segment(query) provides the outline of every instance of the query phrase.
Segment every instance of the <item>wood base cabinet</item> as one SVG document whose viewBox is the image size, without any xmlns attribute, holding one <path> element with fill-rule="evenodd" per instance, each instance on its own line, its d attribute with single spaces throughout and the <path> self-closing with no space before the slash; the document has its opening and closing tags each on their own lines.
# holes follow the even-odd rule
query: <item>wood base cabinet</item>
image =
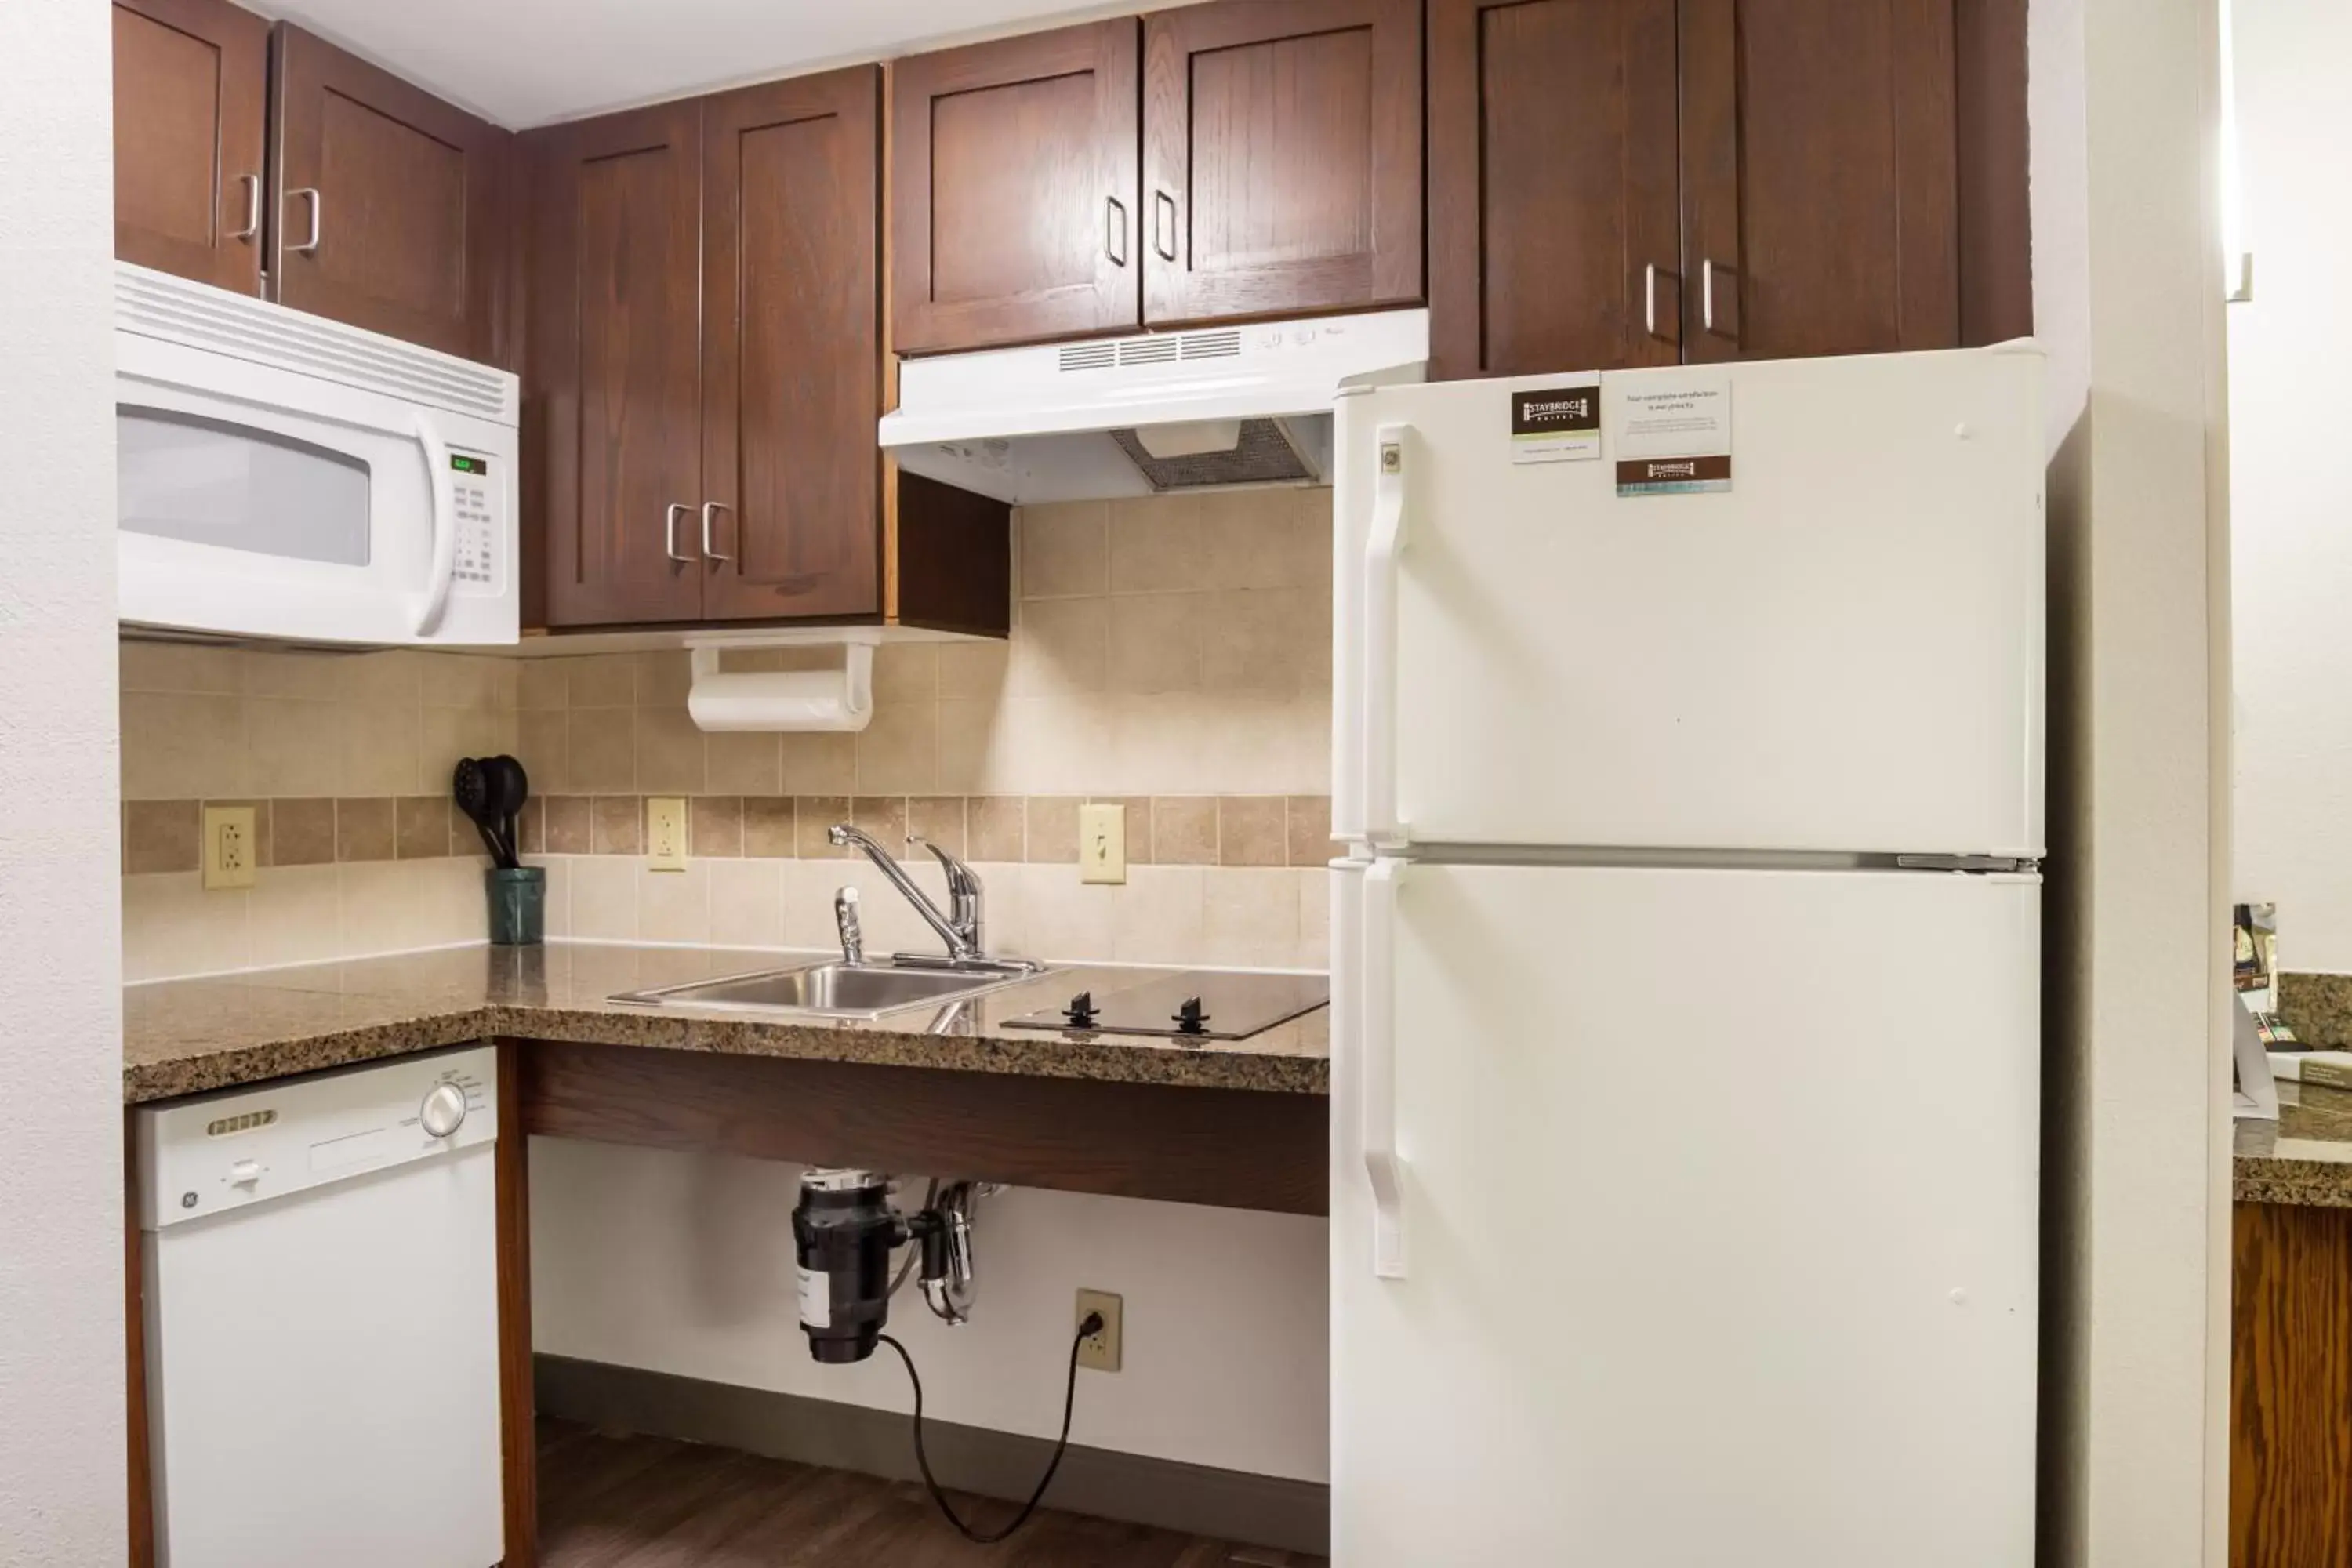
<svg viewBox="0 0 2352 1568">
<path fill-rule="evenodd" d="M 2346 1568 L 2352 1563 L 2352 1209 L 2274 1204 L 2234 1204 L 2229 1534 L 2231 1568 Z"/>
<path fill-rule="evenodd" d="M 887 622 L 1003 636 L 1009 617 L 1009 510 L 947 488 L 901 480 L 880 453 L 880 70 L 862 67 L 572 123 L 525 136 L 531 186 L 528 271 L 530 324 L 525 381 L 525 622 L 560 628 L 797 621 Z"/>
</svg>

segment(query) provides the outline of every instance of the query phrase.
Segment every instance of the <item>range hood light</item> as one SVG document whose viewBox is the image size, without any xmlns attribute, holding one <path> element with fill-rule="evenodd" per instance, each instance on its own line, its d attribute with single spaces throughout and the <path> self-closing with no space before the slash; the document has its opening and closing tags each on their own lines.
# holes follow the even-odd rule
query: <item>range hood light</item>
<svg viewBox="0 0 2352 1568">
<path fill-rule="evenodd" d="M 1135 430 L 1136 441 L 1154 458 L 1164 460 L 1234 451 L 1241 442 L 1243 422 L 1237 418 L 1148 426 Z"/>
</svg>

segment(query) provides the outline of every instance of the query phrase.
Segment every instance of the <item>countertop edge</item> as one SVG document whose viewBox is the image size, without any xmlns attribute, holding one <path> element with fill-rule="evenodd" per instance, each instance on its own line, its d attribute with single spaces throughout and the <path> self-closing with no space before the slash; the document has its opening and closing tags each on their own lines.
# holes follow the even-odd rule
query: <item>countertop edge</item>
<svg viewBox="0 0 2352 1568">
<path fill-rule="evenodd" d="M 2240 1154 L 2232 1159 L 2231 1202 L 2295 1206 L 2352 1208 L 2352 1163 L 2274 1156 Z"/>
<path fill-rule="evenodd" d="M 394 1020 L 244 1043 L 163 1061 L 124 1065 L 122 1079 L 125 1107 L 232 1089 L 490 1038 L 541 1039 L 561 1043 L 1170 1087 L 1328 1096 L 1328 1058 L 1258 1056 L 1238 1051 L 1185 1052 L 1099 1046 L 1042 1037 L 1034 1042 L 877 1028 L 844 1029 L 799 1021 L 746 1022 L 691 1014 L 622 1014 L 491 1002 L 439 1011 L 425 1010 Z M 743 1040 L 744 1031 L 770 1031 L 754 1042 Z"/>
</svg>

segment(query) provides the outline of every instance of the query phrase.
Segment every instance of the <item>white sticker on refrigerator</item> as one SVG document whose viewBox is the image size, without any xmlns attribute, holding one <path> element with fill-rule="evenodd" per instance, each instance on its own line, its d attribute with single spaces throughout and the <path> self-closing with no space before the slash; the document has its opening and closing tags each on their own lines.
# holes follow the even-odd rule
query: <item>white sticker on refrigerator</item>
<svg viewBox="0 0 2352 1568">
<path fill-rule="evenodd" d="M 1622 498 L 1727 490 L 1732 488 L 1732 393 L 1730 374 L 1723 369 L 1633 373 L 1604 378 L 1608 426 L 1616 464 L 1617 494 Z"/>
<path fill-rule="evenodd" d="M 1593 460 L 1601 456 L 1600 381 L 1596 373 L 1571 384 L 1513 392 L 1511 395 L 1511 441 L 1514 464 Z"/>
<path fill-rule="evenodd" d="M 831 1328 L 830 1275 L 801 1266 L 797 1270 L 798 1317 L 804 1327 L 822 1330 Z"/>
</svg>

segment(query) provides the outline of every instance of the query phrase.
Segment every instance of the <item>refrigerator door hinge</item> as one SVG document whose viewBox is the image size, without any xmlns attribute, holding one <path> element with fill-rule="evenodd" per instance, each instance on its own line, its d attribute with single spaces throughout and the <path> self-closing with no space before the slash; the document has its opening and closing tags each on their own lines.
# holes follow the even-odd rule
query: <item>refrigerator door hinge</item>
<svg viewBox="0 0 2352 1568">
<path fill-rule="evenodd" d="M 1992 875 L 2038 872 L 2039 862 L 2028 858 L 1989 855 L 1897 855 L 1895 865 L 1900 869 L 1957 872 L 1969 874 Z"/>
</svg>

